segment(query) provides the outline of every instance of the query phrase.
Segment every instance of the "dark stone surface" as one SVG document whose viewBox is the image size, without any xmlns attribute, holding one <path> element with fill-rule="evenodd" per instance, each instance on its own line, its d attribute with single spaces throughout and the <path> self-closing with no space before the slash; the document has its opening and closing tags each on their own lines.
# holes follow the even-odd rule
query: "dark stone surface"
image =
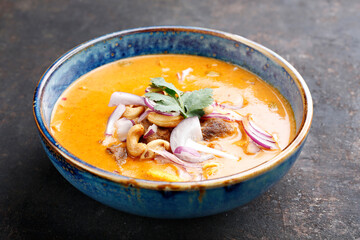
<svg viewBox="0 0 360 240">
<path fill-rule="evenodd" d="M 297 239 L 360 239 L 360 91 L 360 4 L 359 0 L 331 1 L 272 0 L 268 1 L 185 1 L 167 0 L 143 1 L 74 1 L 24 0 L 14 1 L 0 0 L 0 235 L 0 239 L 136 239 Z M 315 115 L 310 135 L 301 155 L 289 173 L 271 190 L 246 206 L 215 216 L 189 220 L 155 220 L 122 213 L 107 207 L 85 196 L 65 181 L 50 163 L 40 145 L 32 115 L 32 95 L 38 80 L 47 67 L 59 56 L 81 42 L 113 31 L 149 25 L 183 25 L 207 27 L 235 33 L 260 43 L 279 53 L 296 67 L 306 80 L 314 98 Z"/>
</svg>

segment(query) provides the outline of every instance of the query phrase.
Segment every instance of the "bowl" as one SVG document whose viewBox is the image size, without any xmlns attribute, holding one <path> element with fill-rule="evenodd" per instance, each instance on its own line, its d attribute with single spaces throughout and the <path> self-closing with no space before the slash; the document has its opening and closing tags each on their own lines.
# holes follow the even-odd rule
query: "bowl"
<svg viewBox="0 0 360 240">
<path fill-rule="evenodd" d="M 262 194 L 283 177 L 291 167 L 299 155 L 304 144 L 310 128 L 313 114 L 313 107 L 311 95 L 305 82 L 295 68 L 274 52 L 258 44 L 240 36 L 215 30 L 193 27 L 159 26 L 161 27 L 149 27 L 126 30 L 105 35 L 89 41 L 78 46 L 63 55 L 51 65 L 41 78 L 34 93 L 33 113 L 40 135 L 41 142 L 46 153 L 55 167 L 65 179 L 82 192 L 92 198 L 102 203 L 122 211 L 138 215 L 159 218 L 188 218 L 205 216 L 227 211 L 245 204 Z M 82 75 L 105 64 L 124 58 L 152 54 L 185 54 L 209 57 L 236 64 L 254 73 L 279 90 L 292 106 L 296 122 L 296 136 L 288 146 L 274 158 L 248 170 L 232 175 L 216 179 L 193 182 L 165 182 L 144 180 L 123 176 L 97 168 L 76 157 L 59 144 L 49 131 L 50 118 L 57 99 L 68 86 Z"/>
</svg>

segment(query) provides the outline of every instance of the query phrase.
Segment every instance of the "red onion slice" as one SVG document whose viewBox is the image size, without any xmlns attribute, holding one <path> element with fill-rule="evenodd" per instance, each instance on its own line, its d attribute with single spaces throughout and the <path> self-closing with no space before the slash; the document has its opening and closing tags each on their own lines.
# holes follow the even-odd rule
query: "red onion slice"
<svg viewBox="0 0 360 240">
<path fill-rule="evenodd" d="M 134 122 L 133 121 L 126 118 L 122 118 L 118 120 L 115 123 L 116 130 L 118 139 L 121 141 L 125 141 L 127 137 L 127 134 L 130 129 L 134 124 Z"/>
<path fill-rule="evenodd" d="M 146 99 L 145 97 L 144 102 L 148 108 L 149 108 L 153 111 L 155 111 L 155 108 L 154 108 L 156 104 L 155 102 L 147 98 Z"/>
<path fill-rule="evenodd" d="M 241 119 L 242 119 L 240 115 L 236 114 L 233 112 L 229 113 L 231 112 L 224 113 L 214 112 L 213 113 L 207 114 L 203 116 L 202 115 L 202 119 L 218 118 L 223 119 L 229 121 L 241 121 Z"/>
<path fill-rule="evenodd" d="M 235 105 L 223 104 L 219 104 L 220 107 L 225 108 L 231 109 L 233 110 L 237 110 L 242 108 L 243 104 Z"/>
<path fill-rule="evenodd" d="M 234 103 L 232 104 L 225 104 L 227 103 L 220 104 L 215 101 L 212 105 L 218 107 L 225 109 L 225 108 L 234 110 L 241 109 L 243 106 L 243 97 L 241 95 L 237 95 L 239 96 L 236 96 L 236 99 Z"/>
<path fill-rule="evenodd" d="M 195 149 L 188 147 L 182 146 L 180 146 L 176 148 L 174 152 L 174 154 L 181 154 L 185 152 L 190 154 L 194 156 L 195 157 L 199 157 L 202 155 L 195 150 Z"/>
<path fill-rule="evenodd" d="M 256 131 L 252 126 L 249 119 L 246 119 L 242 121 L 243 126 L 246 126 L 246 131 L 249 132 L 250 135 L 255 136 L 260 140 L 263 140 L 267 142 L 276 143 L 276 142 L 270 134 L 269 137 L 268 137 Z"/>
<path fill-rule="evenodd" d="M 200 144 L 196 142 L 191 139 L 187 139 L 185 146 L 191 147 L 196 150 L 202 152 L 211 154 L 226 158 L 233 160 L 238 160 L 238 157 L 235 156 L 221 151 L 216 149 L 211 148 L 204 145 Z"/>
<path fill-rule="evenodd" d="M 152 113 L 152 110 L 148 109 L 145 111 L 139 116 L 138 121 L 139 123 L 143 121 L 147 116 L 151 111 Z"/>
<path fill-rule="evenodd" d="M 146 138 L 157 132 L 158 128 L 157 125 L 153 124 L 148 128 L 148 129 L 144 135 L 143 134 L 143 138 Z"/>
<path fill-rule="evenodd" d="M 273 139 L 273 136 L 268 133 L 255 124 L 255 123 L 249 116 L 249 123 L 254 130 L 258 133 L 262 135 L 267 138 Z"/>
<path fill-rule="evenodd" d="M 120 105 L 118 104 L 129 105 L 138 105 L 145 106 L 144 99 L 145 98 L 137 95 L 124 92 L 114 92 L 111 96 L 110 101 L 108 106 L 110 107 Z"/>
<path fill-rule="evenodd" d="M 173 152 L 180 146 L 185 146 L 186 140 L 190 138 L 194 140 L 195 141 L 199 141 L 203 139 L 201 129 L 200 122 L 198 118 L 199 117 L 191 117 L 183 120 L 174 128 L 171 134 L 170 139 L 170 143 L 171 149 Z"/>
<path fill-rule="evenodd" d="M 167 151 L 163 150 L 161 151 L 152 149 L 152 151 L 161 156 L 181 166 L 188 167 L 193 167 L 197 168 L 201 167 L 201 166 L 197 164 L 191 163 L 186 162 L 180 159 L 173 154 Z"/>
<path fill-rule="evenodd" d="M 229 114 L 213 113 L 209 113 L 211 114 L 204 115 L 203 114 L 202 119 L 206 119 L 217 118 L 223 119 L 229 121 L 234 121 L 229 115 Z"/>
<path fill-rule="evenodd" d="M 238 158 L 234 156 L 215 149 L 210 148 L 200 144 L 196 141 L 201 141 L 203 138 L 201 130 L 200 122 L 198 117 L 190 117 L 192 118 L 187 118 L 180 122 L 173 130 L 170 137 L 170 145 L 173 152 L 178 152 L 177 147 L 189 147 L 197 151 L 208 153 L 231 159 L 237 160 Z M 197 161 L 201 161 L 202 157 L 201 155 Z M 193 158 L 192 161 L 196 161 Z M 209 159 L 209 156 L 206 157 Z M 189 156 L 189 154 L 186 155 Z"/>
<path fill-rule="evenodd" d="M 194 163 L 198 163 L 214 158 L 214 156 L 210 154 L 201 154 L 193 148 L 185 146 L 178 146 L 174 152 L 174 153 L 177 157 L 185 161 Z"/>
<path fill-rule="evenodd" d="M 277 143 L 276 142 L 272 136 L 268 137 L 262 135 L 252 127 L 254 124 L 252 125 L 251 126 L 249 122 L 251 121 L 249 115 L 248 117 L 243 119 L 242 123 L 244 128 L 244 130 L 249 137 L 258 145 L 266 149 L 278 149 Z M 261 131 L 263 131 L 266 133 L 265 131 L 261 129 Z M 257 127 L 260 129 L 258 126 Z"/>
<path fill-rule="evenodd" d="M 113 134 L 115 130 L 114 125 L 115 121 L 116 121 L 121 117 L 125 110 L 125 105 L 121 104 L 119 104 L 115 109 L 108 119 L 108 120 L 105 133 L 107 135 L 113 135 Z"/>
</svg>

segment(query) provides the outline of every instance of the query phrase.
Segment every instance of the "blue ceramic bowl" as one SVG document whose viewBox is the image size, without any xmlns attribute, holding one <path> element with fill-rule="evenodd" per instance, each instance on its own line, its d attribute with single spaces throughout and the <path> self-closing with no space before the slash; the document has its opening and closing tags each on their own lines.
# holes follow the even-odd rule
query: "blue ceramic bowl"
<svg viewBox="0 0 360 240">
<path fill-rule="evenodd" d="M 128 30 L 112 33 L 95 39 L 82 44 L 65 54 L 52 64 L 42 77 L 35 91 L 33 109 L 35 120 L 39 131 L 42 144 L 51 161 L 58 171 L 75 187 L 93 199 L 119 210 L 139 215 L 160 218 L 189 218 L 210 215 L 229 210 L 247 203 L 266 191 L 286 174 L 297 158 L 303 146 L 310 128 L 313 114 L 313 107 L 311 95 L 305 82 L 298 72 L 286 61 L 274 52 L 256 43 L 236 35 L 213 30 L 191 27 L 151 27 Z M 185 182 L 177 183 L 142 180 L 118 175 L 98 168 L 89 164 L 73 155 L 57 142 L 48 129 L 52 111 L 57 100 L 64 90 L 73 82 L 84 74 L 105 64 L 124 58 L 152 54 L 165 54 L 163 53 L 199 55 L 218 59 L 238 65 L 253 72 L 278 89 L 289 100 L 294 112 L 297 126 L 295 139 L 276 157 L 253 168 L 227 177 L 197 182 Z"/>
</svg>

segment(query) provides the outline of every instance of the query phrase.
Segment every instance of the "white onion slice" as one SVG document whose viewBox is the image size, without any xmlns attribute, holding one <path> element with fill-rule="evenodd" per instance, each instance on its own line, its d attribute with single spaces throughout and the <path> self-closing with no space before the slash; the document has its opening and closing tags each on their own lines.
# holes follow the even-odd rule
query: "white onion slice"
<svg viewBox="0 0 360 240">
<path fill-rule="evenodd" d="M 127 134 L 130 129 L 134 124 L 133 121 L 130 120 L 125 118 L 118 119 L 115 123 L 116 130 L 118 139 L 121 141 L 125 141 L 127 137 Z"/>
<path fill-rule="evenodd" d="M 116 106 L 120 104 L 127 105 L 138 105 L 145 106 L 144 99 L 145 98 L 137 95 L 124 92 L 114 92 L 111 96 L 108 107 Z"/>
<path fill-rule="evenodd" d="M 105 133 L 107 135 L 113 135 L 115 130 L 114 125 L 115 121 L 116 121 L 121 117 L 125 110 L 125 105 L 121 104 L 119 104 L 115 109 L 108 119 L 108 120 Z"/>
<path fill-rule="evenodd" d="M 147 130 L 145 134 L 144 133 L 143 138 L 146 138 L 157 132 L 158 128 L 158 126 L 154 124 L 152 124 Z"/>
</svg>

